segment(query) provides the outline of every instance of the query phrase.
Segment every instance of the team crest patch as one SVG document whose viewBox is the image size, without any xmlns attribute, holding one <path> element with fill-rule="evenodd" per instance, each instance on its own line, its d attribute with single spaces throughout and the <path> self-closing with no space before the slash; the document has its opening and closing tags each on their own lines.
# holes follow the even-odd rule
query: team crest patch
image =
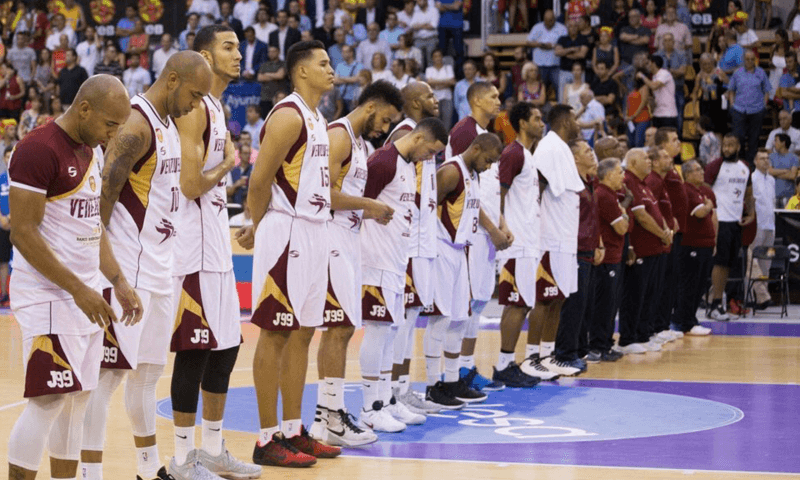
<svg viewBox="0 0 800 480">
<path fill-rule="evenodd" d="M 314 129 L 314 125 L 311 119 L 308 119 L 308 127 L 311 131 L 312 130 Z"/>
<path fill-rule="evenodd" d="M 95 192 L 96 190 L 96 184 L 95 180 L 93 176 L 92 176 L 90 177 L 89 178 L 89 184 L 92 192 Z"/>
<path fill-rule="evenodd" d="M 160 128 L 157 128 L 156 131 L 156 135 L 158 142 L 163 142 L 163 134 Z"/>
<path fill-rule="evenodd" d="M 215 121 L 215 115 L 214 111 L 209 109 L 210 118 L 212 123 L 216 122 Z"/>
</svg>

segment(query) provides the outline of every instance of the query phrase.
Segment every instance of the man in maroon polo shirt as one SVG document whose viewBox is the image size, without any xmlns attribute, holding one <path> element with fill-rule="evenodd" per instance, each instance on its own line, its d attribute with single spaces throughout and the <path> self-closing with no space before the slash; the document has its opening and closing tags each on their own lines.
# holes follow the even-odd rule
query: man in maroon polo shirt
<svg viewBox="0 0 800 480">
<path fill-rule="evenodd" d="M 636 256 L 635 262 L 627 270 L 624 276 L 622 302 L 620 308 L 620 333 L 619 346 L 622 353 L 641 353 L 660 350 L 660 345 L 650 341 L 650 326 L 648 318 L 650 311 L 647 306 L 655 296 L 655 276 L 659 256 L 663 253 L 664 247 L 672 243 L 672 233 L 663 218 L 656 199 L 644 180 L 650 173 L 652 166 L 645 150 L 636 148 L 627 153 L 625 159 L 627 166 L 625 177 L 625 184 L 634 196 L 628 213 L 634 220 L 634 226 L 629 238 Z"/>
<path fill-rule="evenodd" d="M 684 334 L 701 336 L 710 334 L 711 329 L 699 325 L 696 314 L 703 292 L 704 281 L 710 273 L 718 225 L 716 211 L 716 199 L 714 193 L 704 182 L 704 169 L 697 161 L 690 161 L 683 166 L 682 171 L 686 181 L 685 185 L 689 214 L 680 254 L 682 279 L 678 284 L 678 294 L 682 300 L 676 309 L 675 324 Z"/>
<path fill-rule="evenodd" d="M 598 182 L 594 193 L 598 215 L 599 228 L 605 251 L 602 263 L 595 267 L 594 278 L 595 292 L 593 316 L 589 326 L 589 345 L 590 351 L 587 357 L 587 363 L 593 363 L 598 356 L 601 361 L 617 361 L 622 355 L 612 349 L 615 317 L 618 308 L 621 291 L 623 271 L 623 252 L 625 244 L 625 236 L 628 232 L 629 220 L 626 210 L 620 203 L 617 193 L 623 189 L 624 173 L 618 158 L 608 158 L 599 162 L 597 173 Z"/>
</svg>

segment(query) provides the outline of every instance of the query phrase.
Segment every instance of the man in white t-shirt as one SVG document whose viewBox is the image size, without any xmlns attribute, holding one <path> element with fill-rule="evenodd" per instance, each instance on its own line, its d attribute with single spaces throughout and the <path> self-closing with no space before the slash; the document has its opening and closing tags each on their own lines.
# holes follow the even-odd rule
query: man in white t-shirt
<svg viewBox="0 0 800 480">
<path fill-rule="evenodd" d="M 172 36 L 168 33 L 164 33 L 161 38 L 160 43 L 161 48 L 160 48 L 153 53 L 152 62 L 152 67 L 155 78 L 159 78 L 169 58 L 174 54 L 178 52 L 178 50 L 174 48 Z"/>
<path fill-rule="evenodd" d="M 438 9 L 426 0 L 417 0 L 417 5 L 414 11 L 409 29 L 414 34 L 414 46 L 420 49 L 424 54 L 425 66 L 431 65 L 432 51 L 438 47 L 438 41 L 437 29 L 438 27 L 440 14 Z"/>
<path fill-rule="evenodd" d="M 233 16 L 242 23 L 242 28 L 245 29 L 255 23 L 256 14 L 259 8 L 259 2 L 255 0 L 239 0 L 233 8 Z"/>
<path fill-rule="evenodd" d="M 789 136 L 791 141 L 791 145 L 790 149 L 795 153 L 800 153 L 800 130 L 799 130 L 791 126 L 792 118 L 792 113 L 786 110 L 780 110 L 778 117 L 778 127 L 770 132 L 765 147 L 771 154 L 774 151 L 776 135 L 781 134 L 785 134 Z"/>
<path fill-rule="evenodd" d="M 59 14 L 54 15 L 52 21 L 52 27 L 46 41 L 46 48 L 52 52 L 58 48 L 60 44 L 60 39 L 61 35 L 67 35 L 70 47 L 73 48 L 77 45 L 77 38 L 74 30 L 67 25 L 63 14 L 57 13 Z"/>
<path fill-rule="evenodd" d="M 755 204 L 757 224 L 756 235 L 748 250 L 748 259 L 747 266 L 751 265 L 750 258 L 753 254 L 753 248 L 760 246 L 773 246 L 775 237 L 775 217 L 774 213 L 775 201 L 775 179 L 769 172 L 771 165 L 767 149 L 760 149 L 756 155 L 755 160 L 756 169 L 751 175 L 752 190 Z M 753 308 L 757 310 L 765 309 L 769 305 L 771 298 L 765 282 L 756 282 L 754 286 L 755 298 Z M 760 260 L 753 264 L 747 275 L 748 278 L 757 278 L 763 275 L 768 275 L 771 262 L 770 260 Z"/>
<path fill-rule="evenodd" d="M 576 114 L 578 125 L 581 128 L 582 136 L 590 145 L 593 145 L 592 139 L 596 130 L 600 130 L 605 120 L 605 109 L 603 105 L 595 99 L 594 93 L 590 90 L 586 90 L 580 94 L 580 101 L 583 107 Z"/>
<path fill-rule="evenodd" d="M 129 61 L 130 67 L 123 72 L 123 82 L 131 98 L 140 93 L 144 93 L 149 87 L 151 83 L 150 73 L 140 66 L 140 54 L 131 54 L 129 57 Z"/>
<path fill-rule="evenodd" d="M 748 28 L 747 23 L 748 15 L 743 12 L 736 12 L 734 21 L 732 23 L 733 28 L 737 33 L 737 42 L 743 49 L 758 48 L 761 43 L 757 35 L 754 30 Z"/>
<path fill-rule="evenodd" d="M 653 126 L 657 128 L 662 127 L 671 127 L 678 128 L 678 113 L 675 97 L 675 83 L 673 78 L 669 71 L 664 68 L 664 59 L 656 55 L 652 55 L 649 61 L 649 70 L 652 76 L 652 80 L 648 78 L 645 74 L 641 72 L 637 73 L 637 77 L 643 80 L 654 94 L 655 102 L 655 108 L 653 112 Z"/>
</svg>

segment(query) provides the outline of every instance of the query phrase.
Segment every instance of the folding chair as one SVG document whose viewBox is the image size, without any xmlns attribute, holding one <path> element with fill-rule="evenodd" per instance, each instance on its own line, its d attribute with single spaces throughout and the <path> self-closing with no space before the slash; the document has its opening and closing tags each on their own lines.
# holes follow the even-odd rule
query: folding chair
<svg viewBox="0 0 800 480">
<path fill-rule="evenodd" d="M 789 288 L 788 277 L 790 254 L 788 247 L 781 245 L 765 246 L 754 247 L 750 265 L 751 271 L 753 263 L 759 260 L 770 260 L 772 265 L 769 272 L 762 276 L 757 278 L 750 278 L 747 283 L 747 287 L 745 295 L 745 305 L 748 305 L 750 299 L 755 299 L 753 288 L 756 283 L 779 283 L 781 294 L 781 309 L 780 314 L 781 318 L 788 315 Z M 752 315 L 755 316 L 755 308 Z"/>
</svg>

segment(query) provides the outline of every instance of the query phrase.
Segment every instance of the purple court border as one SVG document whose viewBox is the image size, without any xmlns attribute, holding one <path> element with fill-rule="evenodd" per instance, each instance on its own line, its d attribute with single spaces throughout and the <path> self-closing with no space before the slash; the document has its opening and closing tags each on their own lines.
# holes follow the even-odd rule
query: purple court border
<svg viewBox="0 0 800 480">
<path fill-rule="evenodd" d="M 712 430 L 654 437 L 607 441 L 524 444 L 452 444 L 425 443 L 407 444 L 382 442 L 360 449 L 347 449 L 349 455 L 359 456 L 443 460 L 483 461 L 497 463 L 527 463 L 588 466 L 709 470 L 787 473 L 800 473 L 800 456 L 797 449 L 800 442 L 800 387 L 796 385 L 666 382 L 606 380 L 576 380 L 572 385 L 582 387 L 595 387 L 637 390 L 695 397 L 726 403 L 742 410 L 746 416 L 739 422 Z"/>
</svg>

